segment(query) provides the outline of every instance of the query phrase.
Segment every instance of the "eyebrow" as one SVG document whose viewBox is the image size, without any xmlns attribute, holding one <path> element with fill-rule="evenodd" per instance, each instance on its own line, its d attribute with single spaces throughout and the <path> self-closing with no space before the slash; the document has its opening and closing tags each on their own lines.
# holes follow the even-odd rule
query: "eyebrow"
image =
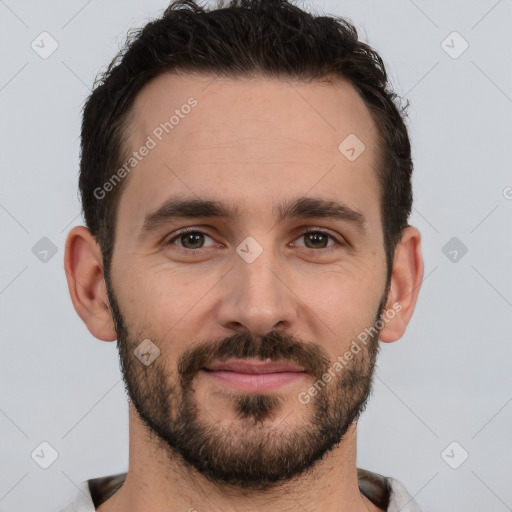
<svg viewBox="0 0 512 512">
<path fill-rule="evenodd" d="M 147 214 L 142 227 L 142 232 L 149 232 L 176 219 L 220 218 L 227 219 L 236 217 L 238 213 L 238 206 L 213 200 L 178 198 L 170 198 L 161 205 L 158 209 Z M 367 223 L 366 219 L 362 213 L 349 207 L 345 204 L 314 197 L 301 197 L 288 203 L 282 203 L 277 205 L 273 212 L 278 223 L 286 219 L 315 218 L 325 218 L 347 222 L 362 232 L 366 231 Z"/>
</svg>

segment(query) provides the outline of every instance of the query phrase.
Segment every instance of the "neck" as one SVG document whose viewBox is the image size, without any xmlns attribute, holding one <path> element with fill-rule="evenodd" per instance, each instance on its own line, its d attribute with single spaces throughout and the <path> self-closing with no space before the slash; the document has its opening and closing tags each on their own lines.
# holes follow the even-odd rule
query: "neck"
<svg viewBox="0 0 512 512">
<path fill-rule="evenodd" d="M 130 445 L 129 468 L 124 484 L 114 495 L 99 507 L 98 512 L 172 512 L 176 511 L 243 512 L 262 510 L 269 512 L 281 512 L 301 509 L 313 512 L 383 512 L 360 493 L 357 479 L 356 456 L 356 424 L 352 425 L 341 442 L 308 472 L 269 490 L 259 491 L 240 489 L 211 482 L 184 463 L 179 455 L 170 455 L 156 436 L 148 436 L 146 428 L 130 403 Z"/>
</svg>

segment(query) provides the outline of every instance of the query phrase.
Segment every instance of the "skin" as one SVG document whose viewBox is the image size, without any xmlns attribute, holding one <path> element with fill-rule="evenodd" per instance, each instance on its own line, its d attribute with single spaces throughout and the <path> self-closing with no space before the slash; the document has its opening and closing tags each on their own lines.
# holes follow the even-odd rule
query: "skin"
<svg viewBox="0 0 512 512">
<path fill-rule="evenodd" d="M 138 149 L 155 128 L 193 95 L 199 103 L 137 166 L 128 177 L 120 199 L 111 274 L 113 288 L 131 333 L 144 333 L 144 337 L 162 341 L 160 358 L 173 370 L 181 354 L 197 340 L 218 340 L 246 330 L 260 337 L 275 329 L 320 345 L 333 361 L 348 349 L 352 340 L 366 327 L 371 325 L 386 286 L 386 268 L 377 178 L 376 127 L 365 104 L 351 85 L 336 76 L 330 83 L 318 81 L 307 83 L 264 78 L 238 79 L 189 74 L 165 74 L 151 81 L 137 96 L 130 121 L 128 148 Z M 215 485 L 164 451 L 157 438 L 149 435 L 134 406 L 130 404 L 130 449 L 128 477 L 122 488 L 98 509 L 102 512 L 182 510 L 235 511 L 266 510 L 270 512 L 297 510 L 297 502 L 310 512 L 355 512 L 380 510 L 359 492 L 356 471 L 356 421 L 339 444 L 309 472 L 274 489 L 258 492 Z M 64 262 L 73 305 L 91 333 L 100 340 L 111 341 L 117 339 L 105 287 L 103 259 L 98 244 L 85 227 L 77 226 L 68 235 Z M 379 340 L 392 343 L 402 337 L 416 304 L 423 273 L 419 230 L 407 226 L 396 249 L 387 305 L 400 304 L 402 309 L 381 330 Z M 235 218 L 178 220 L 145 234 L 142 229 L 145 216 L 172 196 L 219 200 L 237 205 L 239 212 Z M 288 219 L 277 224 L 272 207 L 303 196 L 341 202 L 365 216 L 365 232 L 344 221 L 318 218 Z M 217 420 L 237 428 L 237 421 L 229 391 L 201 374 L 194 380 L 196 402 Z M 283 393 L 283 406 L 268 426 L 294 426 L 309 413 L 296 396 L 314 382 L 307 380 L 289 385 Z M 204 253 L 192 257 L 179 238 L 172 245 L 164 243 L 186 226 L 206 233 Z M 353 163 L 338 150 L 338 146 L 349 134 L 356 134 L 367 148 Z M 252 236 L 264 250 L 250 265 L 234 251 L 247 236 Z M 304 228 L 322 229 L 343 243 L 330 239 L 326 248 L 308 247 Z"/>
</svg>

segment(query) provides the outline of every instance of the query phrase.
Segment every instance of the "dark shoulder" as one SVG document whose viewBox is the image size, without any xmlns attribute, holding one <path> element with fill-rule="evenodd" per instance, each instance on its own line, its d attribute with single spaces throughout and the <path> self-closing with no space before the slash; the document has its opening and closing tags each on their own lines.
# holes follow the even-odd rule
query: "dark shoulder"
<svg viewBox="0 0 512 512">
<path fill-rule="evenodd" d="M 358 482 L 361 493 L 371 501 L 378 507 L 387 511 L 390 497 L 390 488 L 386 477 L 382 476 L 382 475 L 358 468 L 357 471 Z"/>
<path fill-rule="evenodd" d="M 95 508 L 97 508 L 111 497 L 123 484 L 126 478 L 127 473 L 121 473 L 119 474 L 100 477 L 88 480 L 89 489 Z"/>
</svg>

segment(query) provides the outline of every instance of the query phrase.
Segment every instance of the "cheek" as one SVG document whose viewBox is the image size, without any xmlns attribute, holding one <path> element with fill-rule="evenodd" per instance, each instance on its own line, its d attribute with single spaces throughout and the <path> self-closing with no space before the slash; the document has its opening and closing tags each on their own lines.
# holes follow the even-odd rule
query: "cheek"
<svg viewBox="0 0 512 512">
<path fill-rule="evenodd" d="M 121 284 L 118 298 L 121 302 L 123 314 L 131 332 L 142 332 L 146 338 L 158 340 L 163 350 L 169 345 L 178 349 L 176 343 L 180 340 L 194 339 L 193 329 L 197 329 L 202 323 L 198 316 L 202 314 L 204 322 L 204 308 L 208 301 L 208 292 L 214 290 L 217 279 L 210 273 L 190 272 L 169 268 L 169 264 L 159 264 L 151 267 L 142 269 L 133 267 L 124 274 L 130 277 Z"/>
<path fill-rule="evenodd" d="M 366 269 L 356 268 L 331 271 L 316 275 L 313 284 L 307 280 L 302 280 L 302 284 L 297 293 L 313 314 L 319 321 L 321 331 L 316 334 L 325 340 L 325 348 L 332 353 L 338 352 L 361 332 L 373 324 L 384 291 L 385 279 L 377 272 L 367 266 Z"/>
<path fill-rule="evenodd" d="M 371 262 L 365 257 L 353 258 L 349 261 L 344 261 L 339 264 L 330 265 L 329 269 L 322 272 L 317 272 L 308 276 L 303 275 L 299 278 L 302 282 L 304 296 L 314 298 L 313 304 L 317 303 L 326 305 L 335 304 L 341 305 L 346 309 L 353 308 L 364 311 L 371 308 L 374 298 L 382 292 L 385 283 L 384 266 Z"/>
</svg>

